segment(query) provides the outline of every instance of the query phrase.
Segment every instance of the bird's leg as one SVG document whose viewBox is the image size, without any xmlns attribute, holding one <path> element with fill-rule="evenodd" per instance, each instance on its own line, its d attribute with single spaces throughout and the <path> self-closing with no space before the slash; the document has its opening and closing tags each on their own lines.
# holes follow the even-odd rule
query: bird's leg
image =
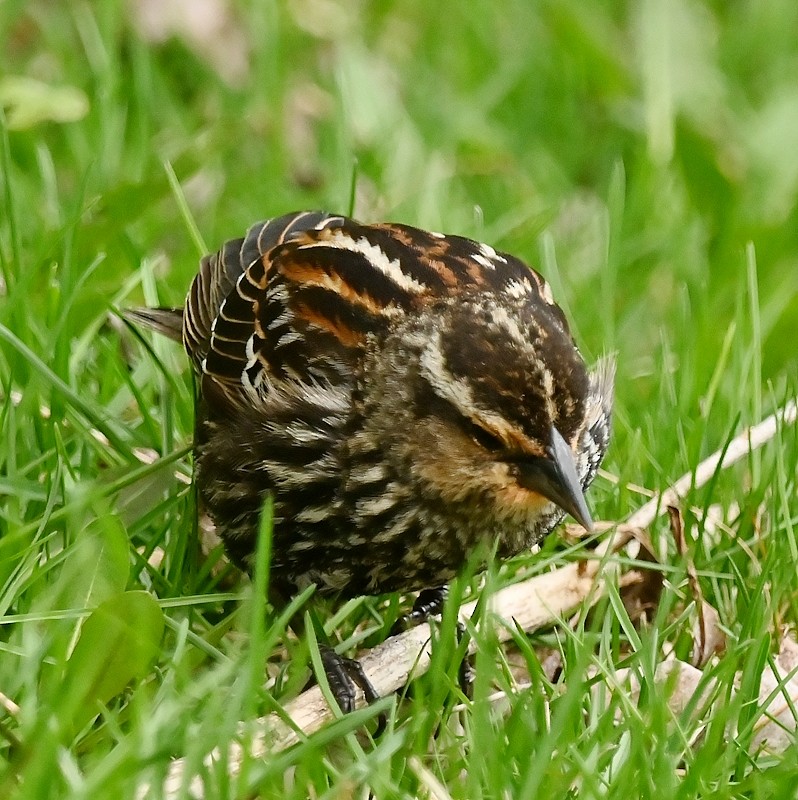
<svg viewBox="0 0 798 800">
<path fill-rule="evenodd" d="M 416 627 L 431 618 L 442 614 L 446 598 L 448 594 L 448 588 L 446 585 L 422 590 L 418 595 L 410 612 L 396 621 L 389 635 L 393 636 Z"/>
<path fill-rule="evenodd" d="M 467 651 L 460 663 L 458 671 L 458 683 L 461 690 L 465 696 L 469 700 L 473 699 L 473 690 L 475 679 L 475 673 L 471 656 Z M 462 623 L 458 622 L 457 627 L 458 645 L 466 634 L 465 626 Z"/>
<path fill-rule="evenodd" d="M 422 590 L 417 597 L 410 613 L 403 616 L 395 623 L 391 631 L 391 636 L 416 627 L 431 618 L 442 614 L 445 602 L 448 595 L 448 587 L 446 585 Z M 472 695 L 474 679 L 474 672 L 470 657 L 466 655 L 461 661 L 458 673 L 458 683 L 464 695 L 470 699 Z M 462 622 L 458 621 L 456 625 L 456 633 L 458 647 L 466 635 L 466 630 Z"/>
</svg>

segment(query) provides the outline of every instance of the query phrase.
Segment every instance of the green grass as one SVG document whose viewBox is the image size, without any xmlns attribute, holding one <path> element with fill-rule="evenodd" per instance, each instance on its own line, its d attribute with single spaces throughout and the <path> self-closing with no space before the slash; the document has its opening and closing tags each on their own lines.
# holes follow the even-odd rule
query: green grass
<svg viewBox="0 0 798 800">
<path fill-rule="evenodd" d="M 651 676 L 671 646 L 685 654 L 696 618 L 684 558 L 677 555 L 665 519 L 649 532 L 669 553 L 662 596 L 648 626 L 635 629 L 614 593 L 574 624 L 516 639 L 510 650 L 480 638 L 474 703 L 460 710 L 452 653 L 439 647 L 430 672 L 388 705 L 388 732 L 374 743 L 358 730 L 359 718 L 341 719 L 285 753 L 247 763 L 232 780 L 223 762 L 203 768 L 202 756 L 236 737 L 239 723 L 271 711 L 303 688 L 311 659 L 307 645 L 284 638 L 283 624 L 264 624 L 264 602 L 248 583 L 200 553 L 191 486 L 192 385 L 180 347 L 137 335 L 114 320 L 111 310 L 140 303 L 181 303 L 202 248 L 241 234 L 252 221 L 295 209 L 317 207 L 474 236 L 524 257 L 548 276 L 587 357 L 618 353 L 616 433 L 605 466 L 619 484 L 600 478 L 589 495 L 596 517 L 619 521 L 645 501 L 626 484 L 660 490 L 798 391 L 798 39 L 798 6 L 791 0 L 726 3 L 707 0 L 442 2 L 327 2 L 232 3 L 240 41 L 221 44 L 225 64 L 244 52 L 247 72 L 233 85 L 225 82 L 209 59 L 211 44 L 192 50 L 180 36 L 149 44 L 138 35 L 121 0 L 99 3 L 7 0 L 0 8 L 0 418 L 0 691 L 17 709 L 0 711 L 0 797 L 132 797 L 141 781 L 157 787 L 172 757 L 183 757 L 210 797 L 431 798 L 430 775 L 454 798 L 781 798 L 795 795 L 798 749 L 773 756 L 752 747 L 760 675 L 798 618 L 796 430 L 785 428 L 770 445 L 690 495 L 684 507 L 688 549 L 706 599 L 719 613 L 728 648 L 706 668 L 719 699 L 702 738 L 690 717 L 673 718 Z M 399 611 L 395 598 L 314 608 L 341 641 L 376 643 Z M 639 703 L 593 687 L 619 667 L 634 667 L 645 687 Z M 552 538 L 528 569 L 542 571 L 580 556 Z M 547 646 L 562 652 L 563 670 L 553 683 L 540 665 Z M 703 513 L 714 504 L 725 510 L 728 531 L 708 532 Z M 513 683 L 517 667 L 533 676 L 527 689 Z"/>
</svg>

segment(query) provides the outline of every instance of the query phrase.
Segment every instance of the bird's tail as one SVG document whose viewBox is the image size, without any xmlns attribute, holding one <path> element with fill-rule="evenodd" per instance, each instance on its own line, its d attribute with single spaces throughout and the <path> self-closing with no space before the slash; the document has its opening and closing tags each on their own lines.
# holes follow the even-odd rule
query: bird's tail
<svg viewBox="0 0 798 800">
<path fill-rule="evenodd" d="M 138 308 L 126 309 L 122 312 L 125 319 L 134 324 L 149 328 L 176 341 L 181 342 L 183 333 L 183 310 L 179 308 L 151 308 L 142 307 Z"/>
</svg>

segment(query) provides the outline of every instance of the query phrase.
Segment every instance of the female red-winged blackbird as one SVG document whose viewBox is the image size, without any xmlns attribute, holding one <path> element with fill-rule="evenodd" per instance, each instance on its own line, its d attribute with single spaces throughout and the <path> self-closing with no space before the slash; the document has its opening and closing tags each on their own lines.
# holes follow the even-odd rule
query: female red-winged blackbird
<svg viewBox="0 0 798 800">
<path fill-rule="evenodd" d="M 589 373 L 543 277 L 517 259 L 478 242 L 395 224 L 364 225 L 346 217 L 303 211 L 257 224 L 202 262 L 183 309 L 143 309 L 129 315 L 182 341 L 200 377 L 196 454 L 196 485 L 232 560 L 244 568 L 251 566 L 260 511 L 267 496 L 274 500 L 271 583 L 285 597 L 313 582 L 320 593 L 346 597 L 442 586 L 458 572 L 476 546 L 495 543 L 499 558 L 518 554 L 548 534 L 568 512 L 586 527 L 592 526 L 583 493 L 594 477 L 609 440 L 614 364 L 606 359 Z"/>
</svg>

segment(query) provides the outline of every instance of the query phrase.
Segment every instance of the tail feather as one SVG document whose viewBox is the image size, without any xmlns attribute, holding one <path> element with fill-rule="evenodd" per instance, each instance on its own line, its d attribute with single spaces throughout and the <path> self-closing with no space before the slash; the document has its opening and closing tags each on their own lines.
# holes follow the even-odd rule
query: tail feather
<svg viewBox="0 0 798 800">
<path fill-rule="evenodd" d="M 137 308 L 126 309 L 122 312 L 125 319 L 136 325 L 142 326 L 150 329 L 181 343 L 183 336 L 183 310 L 179 308 L 149 308 L 141 307 Z"/>
</svg>

